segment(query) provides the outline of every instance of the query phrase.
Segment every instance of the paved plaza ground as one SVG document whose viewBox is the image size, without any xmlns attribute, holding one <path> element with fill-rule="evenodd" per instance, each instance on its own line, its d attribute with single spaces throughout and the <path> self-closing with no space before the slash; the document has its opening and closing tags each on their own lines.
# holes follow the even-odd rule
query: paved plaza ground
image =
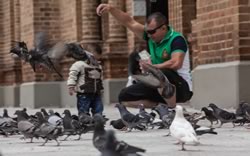
<svg viewBox="0 0 250 156">
<path fill-rule="evenodd" d="M 150 129 L 146 131 L 131 131 L 133 132 L 116 131 L 117 137 L 118 139 L 123 140 L 130 144 L 138 146 L 146 149 L 145 156 L 214 156 L 250 156 L 250 130 L 243 127 L 238 127 L 232 128 L 232 124 L 228 123 L 230 124 L 226 124 L 221 128 L 216 129 L 219 135 L 211 135 L 207 134 L 199 137 L 201 144 L 197 146 L 190 145 L 186 145 L 187 151 L 180 151 L 181 147 L 180 145 L 175 145 L 176 140 L 170 136 L 168 137 L 163 137 L 169 132 L 166 130 Z M 20 140 L 21 135 L 18 135 L 6 137 L 0 136 L 0 150 L 4 156 L 100 156 L 100 153 L 93 147 L 92 142 L 92 137 L 93 133 L 88 133 L 83 135 L 80 141 L 73 140 L 78 136 L 73 136 L 68 139 L 68 141 L 61 141 L 61 146 L 56 146 L 56 141 L 50 141 L 44 146 L 39 146 L 43 143 L 42 139 L 38 140 L 34 139 L 34 143 L 26 143 L 30 140 Z M 112 106 L 107 106 L 105 110 L 106 116 L 111 119 L 117 119 L 119 116 L 118 110 Z M 10 108 L 10 116 L 18 108 Z M 205 125 L 209 125 L 209 122 L 203 121 L 199 124 Z M 37 111 L 28 109 L 28 113 L 32 114 Z M 133 112 L 138 112 L 137 109 L 128 108 Z M 54 109 L 61 113 L 65 109 Z M 75 108 L 70 108 L 74 114 L 76 112 Z M 0 108 L 0 113 L 2 113 L 3 108 Z M 107 129 L 111 128 L 108 124 Z M 64 138 L 59 138 L 61 140 Z"/>
</svg>

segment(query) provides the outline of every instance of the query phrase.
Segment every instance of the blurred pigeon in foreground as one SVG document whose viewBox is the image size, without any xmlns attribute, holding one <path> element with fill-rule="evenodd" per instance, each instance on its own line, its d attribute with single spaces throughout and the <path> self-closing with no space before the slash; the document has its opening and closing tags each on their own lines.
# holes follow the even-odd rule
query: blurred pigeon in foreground
<svg viewBox="0 0 250 156">
<path fill-rule="evenodd" d="M 146 130 L 146 127 L 140 123 L 142 123 L 140 116 L 138 115 L 140 114 L 135 115 L 128 111 L 126 107 L 122 104 L 116 104 L 115 107 L 117 107 L 120 113 L 121 118 L 123 122 L 129 130 L 130 132 L 133 129 Z"/>
<path fill-rule="evenodd" d="M 221 122 L 220 127 L 225 123 L 232 122 L 234 128 L 235 126 L 234 122 L 236 119 L 236 115 L 234 113 L 228 112 L 220 108 L 214 104 L 212 103 L 210 103 L 209 106 L 210 107 L 213 109 L 214 115 L 217 119 Z"/>
<path fill-rule="evenodd" d="M 152 87 L 158 88 L 163 90 L 159 91 L 161 92 L 162 97 L 167 98 L 167 99 L 173 96 L 175 92 L 175 88 L 174 85 L 171 84 L 167 78 L 162 72 L 161 70 L 157 68 L 152 65 L 146 63 L 142 63 L 142 66 L 145 71 L 150 74 L 134 75 L 133 74 L 133 78 L 134 78 L 139 81 L 143 83 Z"/>
<path fill-rule="evenodd" d="M 170 133 L 173 137 L 177 139 L 180 144 L 181 142 L 182 148 L 181 150 L 187 150 L 184 148 L 184 144 L 187 143 L 192 143 L 199 144 L 199 142 L 196 136 L 196 134 L 193 127 L 192 126 L 184 117 L 183 113 L 183 109 L 182 106 L 178 105 L 177 105 L 175 109 L 176 110 L 176 114 L 172 123 L 170 127 Z"/>
<path fill-rule="evenodd" d="M 106 140 L 106 130 L 104 128 L 105 121 L 101 114 L 95 114 L 93 118 L 94 122 L 94 132 L 92 140 L 94 147 L 100 151 L 101 152 L 103 151 L 105 142 Z"/>
<path fill-rule="evenodd" d="M 123 141 L 118 141 L 115 136 L 115 134 L 113 130 L 110 130 L 106 132 L 105 137 L 104 148 L 101 156 L 139 156 L 141 155 L 136 152 L 145 152 L 146 150 L 141 148 L 130 145 Z"/>
</svg>

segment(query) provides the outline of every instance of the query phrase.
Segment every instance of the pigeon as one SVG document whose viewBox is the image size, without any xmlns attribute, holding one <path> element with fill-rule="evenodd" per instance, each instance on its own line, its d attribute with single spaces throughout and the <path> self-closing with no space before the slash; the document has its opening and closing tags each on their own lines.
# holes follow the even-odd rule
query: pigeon
<svg viewBox="0 0 250 156">
<path fill-rule="evenodd" d="M 5 134 L 16 134 L 18 133 L 17 124 L 17 118 L 14 118 L 14 119 L 9 116 L 8 114 L 8 110 L 6 109 L 4 109 L 3 111 L 3 115 L 4 116 L 0 117 L 0 130 L 1 128 L 3 132 L 4 131 Z"/>
<path fill-rule="evenodd" d="M 205 134 L 212 134 L 217 135 L 218 133 L 214 131 L 214 128 L 211 128 L 210 126 L 210 128 L 197 125 L 193 126 L 197 136 L 199 136 Z"/>
<path fill-rule="evenodd" d="M 170 134 L 179 141 L 177 142 L 182 144 L 182 149 L 180 150 L 187 150 L 184 148 L 184 144 L 188 143 L 192 143 L 199 144 L 199 142 L 197 138 L 196 133 L 194 129 L 190 123 L 184 118 L 183 111 L 183 107 L 179 105 L 177 105 L 175 109 L 176 113 L 173 121 L 171 125 L 170 126 Z"/>
<path fill-rule="evenodd" d="M 45 109 L 46 108 L 41 108 L 41 110 L 40 110 L 43 114 L 43 115 L 46 120 L 49 118 L 49 114 L 48 113 Z"/>
<path fill-rule="evenodd" d="M 152 110 L 156 111 L 159 116 L 159 117 L 162 121 L 162 123 L 159 128 L 160 129 L 169 128 L 169 127 L 171 124 L 174 118 L 175 114 L 175 112 L 174 111 L 169 109 L 166 104 L 161 104 L 162 103 L 158 104 L 156 107 L 152 108 Z"/>
<path fill-rule="evenodd" d="M 236 115 L 244 117 L 248 120 L 250 121 L 250 114 L 249 116 L 250 112 L 250 104 L 246 102 L 241 102 L 239 105 L 238 109 L 236 111 Z"/>
<path fill-rule="evenodd" d="M 169 114 L 169 110 L 166 104 L 159 103 L 158 105 L 152 108 L 152 110 L 156 111 L 159 116 L 159 117 L 161 120 L 163 116 Z"/>
<path fill-rule="evenodd" d="M 167 78 L 160 69 L 157 68 L 150 64 L 144 63 L 142 63 L 142 66 L 143 68 L 146 72 L 146 74 L 134 75 L 133 74 L 133 78 L 134 78 L 139 81 L 145 84 L 155 88 L 159 88 L 162 90 L 160 90 L 162 97 L 168 99 L 173 96 L 175 92 L 175 88 L 173 84 L 171 84 Z"/>
<path fill-rule="evenodd" d="M 79 121 L 72 118 L 71 113 L 70 111 L 66 109 L 66 111 L 65 109 L 63 113 L 65 116 L 63 118 L 64 134 L 68 136 L 63 140 L 65 141 L 69 136 L 74 135 L 79 135 L 79 138 L 76 140 L 80 140 L 81 136 L 81 133 L 82 135 L 84 129 L 81 126 Z"/>
<path fill-rule="evenodd" d="M 211 125 L 209 126 L 212 127 L 214 121 L 216 121 L 216 124 L 218 124 L 218 120 L 215 116 L 212 110 L 207 109 L 209 108 L 203 107 L 202 106 L 201 112 L 202 110 L 205 114 L 205 118 L 209 121 L 210 121 Z"/>
<path fill-rule="evenodd" d="M 93 118 L 94 122 L 94 131 L 92 141 L 95 148 L 101 152 L 104 150 L 104 147 L 106 139 L 106 131 L 104 127 L 105 122 L 103 116 L 99 114 L 95 114 Z"/>
<path fill-rule="evenodd" d="M 148 125 L 151 125 L 154 119 L 154 118 L 150 113 L 146 112 L 145 108 L 143 104 L 140 104 L 139 107 L 139 115 L 141 118 L 142 123 L 144 123 L 148 128 Z"/>
<path fill-rule="evenodd" d="M 31 66 L 34 72 L 38 71 L 36 70 L 37 66 L 41 66 L 46 68 L 52 71 L 55 71 L 62 79 L 62 76 L 56 67 L 55 64 L 54 60 L 57 60 L 62 59 L 63 55 L 64 57 L 65 49 L 66 49 L 64 44 L 60 42 L 56 44 L 51 44 L 48 39 L 48 35 L 44 32 L 40 32 L 35 34 L 35 39 L 34 48 L 30 49 L 28 49 L 27 45 L 24 41 L 20 42 L 19 41 L 15 41 L 15 45 L 10 51 L 10 53 L 18 56 L 18 57 L 26 62 L 30 63 Z"/>
<path fill-rule="evenodd" d="M 137 153 L 140 152 L 146 152 L 146 150 L 141 148 L 130 145 L 123 141 L 118 141 L 116 138 L 115 134 L 113 130 L 108 130 L 105 134 L 104 148 L 102 152 L 102 156 L 139 156 L 141 155 Z"/>
<path fill-rule="evenodd" d="M 24 138 L 29 138 L 31 139 L 30 142 L 34 142 L 33 141 L 34 136 L 36 138 L 40 137 L 37 134 L 36 136 L 36 132 L 38 129 L 36 126 L 25 118 L 25 113 L 22 111 L 17 111 L 16 110 L 15 115 L 17 115 L 18 129 L 24 136 Z"/>
<path fill-rule="evenodd" d="M 210 107 L 213 109 L 214 116 L 218 119 L 221 123 L 219 127 L 221 127 L 223 124 L 228 122 L 232 122 L 234 128 L 235 126 L 234 122 L 236 119 L 236 114 L 234 113 L 228 112 L 220 108 L 214 104 L 212 103 L 210 103 L 209 106 Z"/>
<path fill-rule="evenodd" d="M 61 145 L 60 144 L 57 139 L 57 138 L 63 134 L 63 126 L 59 126 L 53 125 L 49 123 L 48 122 L 44 117 L 41 112 L 37 112 L 36 114 L 38 118 L 39 122 L 40 123 L 39 128 L 36 132 L 36 134 L 43 138 L 44 140 L 45 138 L 45 142 L 41 145 L 43 146 L 50 140 L 55 140 L 57 142 L 57 146 Z"/>
<path fill-rule="evenodd" d="M 127 127 L 129 132 L 133 129 L 146 130 L 146 127 L 140 123 L 142 123 L 142 121 L 140 117 L 139 114 L 135 115 L 128 111 L 126 107 L 122 104 L 116 104 L 115 107 L 117 107 L 120 113 L 121 118 L 123 122 L 126 126 Z"/>
<path fill-rule="evenodd" d="M 48 113 L 49 115 L 47 121 L 51 124 L 55 126 L 59 126 L 63 125 L 63 120 L 59 113 L 57 112 L 52 111 L 54 110 L 49 110 Z"/>
<path fill-rule="evenodd" d="M 118 120 L 114 120 L 110 121 L 110 125 L 114 127 L 113 128 L 123 131 L 123 130 L 127 130 L 127 128 L 125 124 L 123 123 L 122 119 L 116 119 Z"/>
</svg>

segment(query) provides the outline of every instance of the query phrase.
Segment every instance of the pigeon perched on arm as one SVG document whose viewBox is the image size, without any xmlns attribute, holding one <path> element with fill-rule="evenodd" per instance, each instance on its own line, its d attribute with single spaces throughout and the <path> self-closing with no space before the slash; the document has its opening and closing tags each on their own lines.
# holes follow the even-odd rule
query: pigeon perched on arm
<svg viewBox="0 0 250 156">
<path fill-rule="evenodd" d="M 176 113 L 173 121 L 171 125 L 170 126 L 170 133 L 173 137 L 177 139 L 180 144 L 181 142 L 182 148 L 181 150 L 187 150 L 184 148 L 184 144 L 187 143 L 192 143 L 199 144 L 199 142 L 196 136 L 195 130 L 194 129 L 190 123 L 184 118 L 183 111 L 183 107 L 179 105 L 177 105 L 175 109 Z"/>
<path fill-rule="evenodd" d="M 133 79 L 134 78 L 139 81 L 147 85 L 156 88 L 160 88 L 158 89 L 163 98 L 169 99 L 169 98 L 173 96 L 175 92 L 175 88 L 173 84 L 171 84 L 167 78 L 160 69 L 157 68 L 150 64 L 145 63 L 141 62 L 143 63 L 141 64 L 143 68 L 148 74 L 137 75 L 133 75 Z"/>
<path fill-rule="evenodd" d="M 213 109 L 214 115 L 217 119 L 221 122 L 220 127 L 225 123 L 232 122 L 234 128 L 235 126 L 234 121 L 236 120 L 236 116 L 235 113 L 228 112 L 220 108 L 214 104 L 212 103 L 210 103 L 209 106 L 210 107 Z"/>
</svg>

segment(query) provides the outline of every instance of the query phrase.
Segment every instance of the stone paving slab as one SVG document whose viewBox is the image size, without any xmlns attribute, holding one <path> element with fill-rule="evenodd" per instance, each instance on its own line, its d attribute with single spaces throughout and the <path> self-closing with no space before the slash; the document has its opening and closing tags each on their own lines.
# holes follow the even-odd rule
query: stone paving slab
<svg viewBox="0 0 250 156">
<path fill-rule="evenodd" d="M 200 137 L 201 145 L 196 146 L 192 145 L 185 145 L 187 151 L 180 151 L 181 147 L 180 145 L 175 145 L 176 140 L 170 136 L 171 137 L 164 137 L 168 132 L 168 130 L 149 129 L 149 130 L 141 132 L 142 131 L 134 131 L 130 132 L 116 131 L 117 139 L 123 140 L 130 144 L 138 146 L 146 149 L 148 151 L 143 155 L 148 156 L 180 156 L 210 156 L 214 155 L 219 156 L 249 156 L 250 150 L 250 130 L 243 127 L 238 127 L 232 128 L 232 124 L 226 124 L 221 128 L 216 129 L 219 135 L 204 135 Z M 73 136 L 68 139 L 68 141 L 61 141 L 61 146 L 56 146 L 56 141 L 50 141 L 44 146 L 40 146 L 43 142 L 42 138 L 38 140 L 34 139 L 34 143 L 26 143 L 30 140 L 20 140 L 21 135 L 18 135 L 7 137 L 0 136 L 0 150 L 3 154 L 3 156 L 58 156 L 66 155 L 69 156 L 98 156 L 101 154 L 92 146 L 92 137 L 93 133 L 88 133 L 83 135 L 80 141 L 73 140 L 78 136 Z M 118 110 L 112 106 L 105 107 L 105 113 L 107 117 L 111 119 L 115 119 L 119 117 Z M 18 108 L 10 108 L 10 115 Z M 203 125 L 209 125 L 209 122 L 204 121 L 200 123 Z M 133 108 L 128 109 L 133 112 L 138 112 L 138 110 Z M 27 110 L 31 114 L 38 110 Z M 55 110 L 61 113 L 65 109 L 57 109 Z M 74 114 L 76 112 L 75 108 L 70 108 Z M 106 129 L 112 129 L 108 124 Z M 188 107 L 188 111 L 196 111 L 189 108 Z M 2 108 L 0 108 L 0 113 L 2 112 Z M 59 138 L 61 140 L 64 138 Z"/>
</svg>

